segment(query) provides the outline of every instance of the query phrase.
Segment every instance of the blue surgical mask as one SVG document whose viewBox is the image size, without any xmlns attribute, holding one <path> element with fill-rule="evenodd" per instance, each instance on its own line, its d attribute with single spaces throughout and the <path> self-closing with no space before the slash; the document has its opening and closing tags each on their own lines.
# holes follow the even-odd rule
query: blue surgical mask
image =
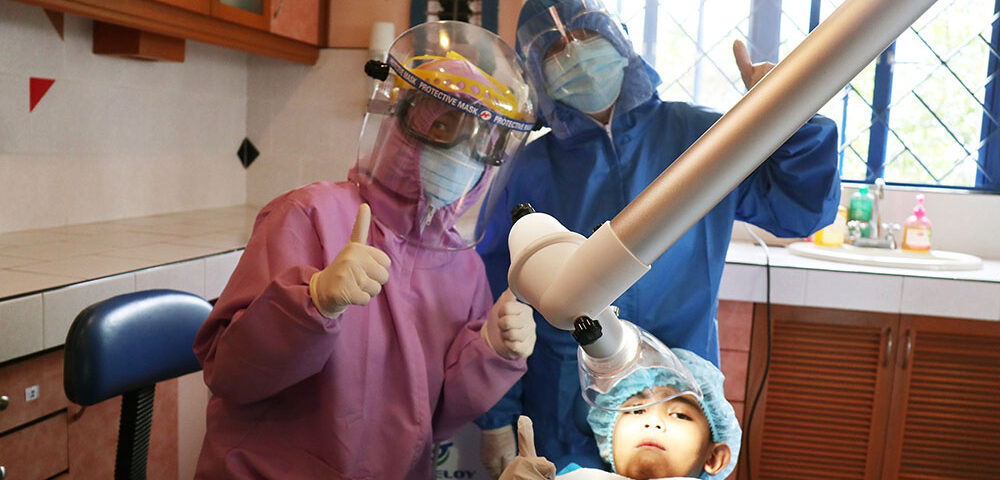
<svg viewBox="0 0 1000 480">
<path fill-rule="evenodd" d="M 424 196 L 430 206 L 437 210 L 455 202 L 476 185 L 484 170 L 484 165 L 471 158 L 471 147 L 467 142 L 448 149 L 444 149 L 428 145 L 423 146 L 420 156 L 421 178 Z"/>
<path fill-rule="evenodd" d="M 624 69 L 628 62 L 606 38 L 595 36 L 589 38 L 570 42 L 563 51 L 543 61 L 543 71 L 546 81 L 546 91 L 551 97 L 587 114 L 599 113 L 611 107 L 619 95 L 624 77 Z"/>
</svg>

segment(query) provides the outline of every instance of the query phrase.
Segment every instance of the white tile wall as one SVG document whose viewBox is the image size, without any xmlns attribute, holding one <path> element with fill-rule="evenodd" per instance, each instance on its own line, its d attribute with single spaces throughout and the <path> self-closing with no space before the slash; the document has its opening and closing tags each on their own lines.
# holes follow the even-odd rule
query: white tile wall
<svg viewBox="0 0 1000 480">
<path fill-rule="evenodd" d="M 26 147 L 28 130 L 21 127 L 28 123 L 29 107 L 28 97 L 24 93 L 28 88 L 28 79 L 23 76 L 0 71 L 0 112 L 4 112 L 0 117 L 0 145 L 6 146 L 1 148 L 12 151 L 23 151 Z M 0 59 L 0 69 L 4 61 Z M 0 51 L 0 57 L 4 54 Z"/>
<path fill-rule="evenodd" d="M 818 307 L 834 308 L 893 313 L 899 312 L 902 284 L 902 277 L 885 275 L 875 275 L 813 270 L 809 270 L 806 279 L 805 304 Z"/>
<path fill-rule="evenodd" d="M 72 322 L 81 310 L 92 304 L 119 294 L 148 289 L 167 288 L 190 292 L 208 299 L 216 298 L 224 287 L 242 254 L 242 249 L 216 255 L 149 268 L 143 268 L 149 261 L 134 265 L 137 271 L 86 281 L 61 277 L 67 286 L 46 290 L 41 293 L 0 301 L 0 362 L 63 344 Z M 45 280 L 51 281 L 52 276 L 0 269 L 0 288 L 6 279 L 22 288 L 37 276 L 40 289 Z M 0 296 L 17 293 L 0 289 Z M 105 262 L 110 257 L 102 257 Z M 9 277 L 12 273 L 18 277 Z"/>
<path fill-rule="evenodd" d="M 131 274 L 124 274 L 76 284 L 45 292 L 41 295 L 44 303 L 44 348 L 59 346 L 65 343 L 66 336 L 73 321 L 82 310 L 100 300 L 135 291 L 135 277 Z"/>
<path fill-rule="evenodd" d="M 2 362 L 43 350 L 43 322 L 38 320 L 42 318 L 43 312 L 42 294 L 37 294 L 0 302 L 0 356 L 0 362 Z"/>
<path fill-rule="evenodd" d="M 242 250 L 206 258 L 205 293 L 205 299 L 212 299 L 217 298 L 225 287 L 237 264 L 242 255 Z"/>
<path fill-rule="evenodd" d="M 908 187 L 887 187 L 881 206 L 883 222 L 903 224 L 912 211 L 917 193 L 924 194 L 927 213 L 933 224 L 932 239 L 932 248 L 975 255 L 992 260 L 1000 259 L 1000 242 L 997 235 L 997 227 L 1000 223 L 1000 195 L 938 190 L 924 190 Z M 732 232 L 734 240 L 748 242 L 753 240 L 738 221 Z M 846 206 L 850 197 L 857 189 L 851 186 L 844 186 L 841 203 Z M 781 244 L 782 240 L 760 231 L 769 244 Z"/>
<path fill-rule="evenodd" d="M 235 153 L 247 130 L 247 54 L 236 50 L 186 41 L 186 59 L 182 63 L 140 61 L 92 54 L 92 21 L 72 15 L 65 15 L 65 40 L 60 39 L 41 8 L 7 0 L 0 0 L 0 122 L 0 205 L 4 205 L 4 215 L 0 216 L 0 233 L 170 212 L 243 204 L 246 200 L 247 176 Z M 28 113 L 29 77 L 54 78 L 55 82 L 33 112 Z"/>
<path fill-rule="evenodd" d="M 766 300 L 766 279 L 764 269 L 757 265 L 727 264 L 724 269 L 719 291 L 719 298 L 725 300 L 759 302 Z"/>
<path fill-rule="evenodd" d="M 205 259 L 200 259 L 170 264 L 140 271 L 135 273 L 136 290 L 161 289 L 173 289 L 188 292 L 204 297 L 205 287 Z"/>
<path fill-rule="evenodd" d="M 61 76 L 64 70 L 63 41 L 52 27 L 43 10 L 35 6 L 5 0 L 0 3 L 0 36 L 3 40 L 4 48 L 0 49 L 0 72 L 23 74 L 29 71 L 31 76 L 51 78 Z M 27 96 L 23 107 L 27 110 Z M 50 54 L 39 54 L 46 51 Z"/>
<path fill-rule="evenodd" d="M 317 64 L 310 68 L 257 56 L 249 58 L 247 121 L 248 136 L 262 153 L 248 171 L 247 188 L 248 203 L 262 205 L 281 193 L 301 185 L 320 180 L 343 180 L 356 161 L 358 140 L 372 80 L 363 74 L 363 65 L 367 58 L 365 50 L 347 49 L 326 49 L 321 51 Z"/>
<path fill-rule="evenodd" d="M 726 263 L 718 297 L 723 300 L 758 302 L 765 302 L 767 298 L 767 272 L 764 266 Z M 801 269 L 776 267 L 771 266 L 771 302 L 776 304 L 797 305 L 805 305 L 806 289 L 808 270 Z"/>
<path fill-rule="evenodd" d="M 781 268 L 771 266 L 771 299 L 772 303 L 791 305 L 804 305 L 806 301 L 806 294 L 807 280 L 810 273 L 807 269 Z"/>
<path fill-rule="evenodd" d="M 1000 320 L 1000 284 L 991 282 L 957 281 L 911 277 L 903 277 L 902 282 L 902 295 L 900 307 L 901 313 L 906 313 L 987 320 Z"/>
</svg>

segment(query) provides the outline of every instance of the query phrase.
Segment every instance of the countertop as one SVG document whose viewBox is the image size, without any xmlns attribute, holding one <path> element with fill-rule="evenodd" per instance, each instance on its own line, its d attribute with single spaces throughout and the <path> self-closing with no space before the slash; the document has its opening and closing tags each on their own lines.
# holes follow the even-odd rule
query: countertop
<svg viewBox="0 0 1000 480">
<path fill-rule="evenodd" d="M 0 233 L 0 300 L 122 273 L 243 248 L 249 236 L 258 207 L 237 206 L 92 223 L 47 229 Z"/>
<path fill-rule="evenodd" d="M 0 234 L 0 362 L 61 345 L 76 313 L 98 300 L 126 292 L 154 288 L 172 288 L 192 292 L 210 299 L 218 296 L 233 271 L 250 234 L 257 207 L 237 206 Z M 876 267 L 824 261 L 794 255 L 784 248 L 771 246 L 766 250 L 752 243 L 733 242 L 729 249 L 720 289 L 721 300 L 760 302 L 868 311 L 941 316 L 1000 321 L 1000 261 L 984 260 L 982 269 L 973 271 L 933 271 Z"/>
</svg>

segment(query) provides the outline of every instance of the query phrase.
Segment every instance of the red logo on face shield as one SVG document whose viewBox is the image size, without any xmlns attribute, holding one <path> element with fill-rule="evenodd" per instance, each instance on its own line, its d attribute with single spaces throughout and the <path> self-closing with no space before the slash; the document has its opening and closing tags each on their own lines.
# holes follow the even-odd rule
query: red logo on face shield
<svg viewBox="0 0 1000 480">
<path fill-rule="evenodd" d="M 481 119 L 485 121 L 489 121 L 492 117 L 493 116 L 491 112 L 487 111 L 482 111 L 479 115 Z"/>
</svg>

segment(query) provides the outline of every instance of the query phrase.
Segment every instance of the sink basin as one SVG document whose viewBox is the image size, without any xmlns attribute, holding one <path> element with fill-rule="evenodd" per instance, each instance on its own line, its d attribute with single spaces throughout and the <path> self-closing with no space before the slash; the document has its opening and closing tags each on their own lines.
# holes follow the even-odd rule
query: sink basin
<svg viewBox="0 0 1000 480">
<path fill-rule="evenodd" d="M 795 242 L 786 247 L 788 251 L 796 255 L 830 261 L 876 266 L 930 270 L 977 270 L 982 268 L 982 260 L 978 257 L 966 254 L 939 250 L 932 250 L 927 253 L 923 253 L 876 248 L 858 247 L 846 244 L 839 247 L 830 247 L 820 246 L 810 242 Z"/>
</svg>

